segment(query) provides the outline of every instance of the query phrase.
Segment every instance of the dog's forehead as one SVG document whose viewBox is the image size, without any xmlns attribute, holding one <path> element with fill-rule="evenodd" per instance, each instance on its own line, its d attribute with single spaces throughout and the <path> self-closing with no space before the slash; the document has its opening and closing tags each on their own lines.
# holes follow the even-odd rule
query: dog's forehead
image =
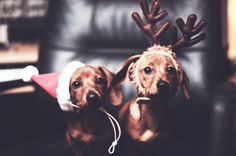
<svg viewBox="0 0 236 156">
<path fill-rule="evenodd" d="M 101 75 L 101 73 L 97 68 L 90 66 L 84 66 L 86 67 L 81 67 L 77 69 L 76 70 L 72 75 L 71 79 L 84 78 L 89 77 L 93 78 L 92 77 L 99 75 Z"/>
<path fill-rule="evenodd" d="M 164 55 L 150 54 L 151 55 L 146 55 L 140 63 L 140 66 L 144 67 L 143 66 L 151 65 L 155 66 L 160 65 L 173 64 L 173 62 L 170 57 Z"/>
</svg>

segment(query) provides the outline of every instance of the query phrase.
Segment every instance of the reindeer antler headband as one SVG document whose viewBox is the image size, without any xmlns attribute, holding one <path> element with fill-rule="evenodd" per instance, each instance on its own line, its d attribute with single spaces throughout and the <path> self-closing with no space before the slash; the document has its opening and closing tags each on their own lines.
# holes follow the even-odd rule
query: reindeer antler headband
<svg viewBox="0 0 236 156">
<path fill-rule="evenodd" d="M 170 27 L 171 23 L 170 21 L 166 21 L 160 25 L 158 29 L 155 30 L 155 23 L 159 22 L 161 20 L 168 14 L 166 10 L 162 10 L 160 13 L 160 3 L 156 0 L 153 1 L 152 4 L 151 11 L 148 6 L 148 2 L 145 0 L 141 0 L 140 3 L 141 8 L 146 19 L 147 23 L 144 23 L 140 16 L 137 12 L 132 13 L 132 17 L 143 32 L 150 38 L 151 43 L 152 47 L 158 40 L 165 31 Z"/>
<path fill-rule="evenodd" d="M 153 55 L 163 55 L 169 57 L 172 61 L 177 71 L 179 70 L 179 65 L 176 59 L 176 55 L 173 51 L 181 47 L 188 47 L 193 45 L 205 39 L 207 37 L 204 33 L 197 35 L 206 25 L 208 23 L 204 20 L 201 20 L 195 27 L 197 16 L 193 14 L 189 15 L 186 23 L 185 24 L 182 18 L 177 18 L 176 23 L 182 34 L 182 36 L 178 37 L 176 25 L 171 27 L 171 21 L 167 20 L 163 22 L 156 28 L 155 24 L 163 19 L 168 14 L 166 10 L 160 11 L 160 4 L 157 0 L 153 0 L 150 10 L 149 8 L 147 0 L 141 0 L 140 5 L 143 13 L 146 20 L 146 24 L 141 18 L 137 12 L 132 13 L 132 17 L 137 24 L 140 28 L 150 39 L 151 46 L 148 50 L 144 52 L 136 62 L 136 65 L 140 65 L 139 64 L 145 56 L 150 54 Z M 166 46 L 161 46 L 158 42 L 160 38 L 170 27 L 170 44 Z M 138 90 L 143 90 L 139 80 L 135 80 L 135 85 L 140 89 Z M 139 72 L 137 68 L 133 72 L 133 80 L 135 77 Z"/>
<path fill-rule="evenodd" d="M 147 0 L 141 0 L 140 3 L 143 13 L 147 23 L 144 23 L 139 14 L 136 12 L 133 13 L 132 16 L 134 20 L 143 32 L 150 38 L 151 46 L 158 45 L 158 41 L 160 38 L 164 33 L 166 31 L 170 28 L 171 24 L 172 23 L 168 20 L 160 24 L 159 28 L 155 28 L 155 23 L 156 23 L 162 20 L 168 14 L 166 10 L 164 10 L 160 11 L 160 4 L 157 0 L 153 0 L 152 4 L 151 9 L 149 9 Z M 205 39 L 206 37 L 207 36 L 203 33 L 199 35 L 197 35 L 201 30 L 205 27 L 207 23 L 205 20 L 201 20 L 196 26 L 194 26 L 198 17 L 194 14 L 192 14 L 188 16 L 188 18 L 186 24 L 184 22 L 182 18 L 177 18 L 176 23 L 178 27 L 182 33 L 182 37 L 178 37 L 177 32 L 177 27 L 173 26 L 171 27 L 170 32 L 170 45 L 166 46 L 173 51 L 181 47 L 188 47 L 193 45 Z M 194 37 L 196 35 L 198 36 Z"/>
<path fill-rule="evenodd" d="M 195 25 L 197 18 L 198 17 L 194 14 L 189 15 L 186 24 L 184 22 L 182 18 L 177 18 L 176 23 L 178 27 L 182 33 L 182 36 L 178 37 L 177 32 L 177 27 L 175 26 L 170 27 L 171 25 L 171 21 L 167 20 L 162 23 L 156 28 L 155 24 L 163 19 L 168 14 L 166 10 L 164 10 L 160 11 L 160 4 L 157 0 L 153 0 L 150 10 L 149 8 L 147 0 L 141 0 L 140 5 L 146 20 L 146 24 L 141 18 L 140 15 L 136 12 L 133 13 L 132 16 L 134 20 L 140 28 L 150 39 L 151 45 L 152 47 L 147 50 L 149 51 L 145 51 L 145 55 L 152 54 L 162 55 L 166 56 L 170 58 L 174 64 L 175 68 L 178 69 L 178 63 L 176 62 L 176 58 L 175 53 L 172 52 L 181 47 L 188 47 L 193 45 L 205 39 L 206 35 L 203 33 L 199 35 L 196 35 L 206 26 L 207 22 L 205 20 L 201 20 L 195 27 Z M 166 46 L 161 46 L 158 42 L 159 38 L 170 28 L 170 40 L 170 44 Z M 143 57 L 142 57 L 137 61 L 141 61 Z"/>
</svg>

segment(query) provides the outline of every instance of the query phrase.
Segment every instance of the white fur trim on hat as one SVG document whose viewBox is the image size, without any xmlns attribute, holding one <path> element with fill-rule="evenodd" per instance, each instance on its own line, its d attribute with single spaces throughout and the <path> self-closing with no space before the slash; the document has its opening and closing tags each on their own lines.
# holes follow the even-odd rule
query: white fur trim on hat
<svg viewBox="0 0 236 156">
<path fill-rule="evenodd" d="M 61 109 L 64 111 L 68 111 L 72 110 L 73 107 L 72 106 L 69 90 L 69 85 L 70 79 L 75 70 L 81 67 L 85 66 L 86 65 L 81 62 L 77 61 L 73 61 L 67 65 L 66 66 L 61 73 L 59 77 L 58 84 L 56 91 L 57 95 L 57 99 Z"/>
</svg>

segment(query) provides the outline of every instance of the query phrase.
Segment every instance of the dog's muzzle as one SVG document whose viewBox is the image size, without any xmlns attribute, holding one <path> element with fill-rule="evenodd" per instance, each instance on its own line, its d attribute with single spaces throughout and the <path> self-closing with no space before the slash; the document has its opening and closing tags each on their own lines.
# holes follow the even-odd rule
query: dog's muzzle
<svg viewBox="0 0 236 156">
<path fill-rule="evenodd" d="M 89 92 L 86 97 L 87 103 L 88 101 L 88 106 L 92 108 L 99 108 L 100 106 L 99 102 L 100 104 L 100 100 L 98 94 L 97 94 L 94 92 Z"/>
<path fill-rule="evenodd" d="M 162 92 L 163 91 L 168 91 L 170 87 L 169 83 L 165 81 L 161 80 L 159 81 L 158 81 L 156 85 L 157 89 L 158 89 Z"/>
</svg>

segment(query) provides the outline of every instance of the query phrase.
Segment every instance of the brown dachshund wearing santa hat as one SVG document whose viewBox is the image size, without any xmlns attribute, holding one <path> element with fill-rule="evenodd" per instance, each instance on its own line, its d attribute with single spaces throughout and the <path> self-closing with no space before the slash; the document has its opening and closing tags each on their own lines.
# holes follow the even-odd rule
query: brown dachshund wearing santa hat
<svg viewBox="0 0 236 156">
<path fill-rule="evenodd" d="M 121 103 L 122 96 L 121 92 L 120 87 L 116 86 L 111 87 L 110 83 L 114 75 L 112 72 L 103 67 L 84 66 L 78 68 L 72 73 L 69 84 L 70 101 L 70 107 L 69 111 L 71 111 L 68 123 L 68 128 L 66 134 L 66 138 L 69 144 L 77 156 L 103 156 L 113 154 L 116 145 L 120 136 L 116 136 L 116 128 L 119 132 L 119 126 L 117 121 L 107 112 L 106 105 L 108 102 L 117 105 Z M 113 127 L 116 125 L 118 127 Z"/>
<path fill-rule="evenodd" d="M 115 147 L 117 144 L 121 135 L 119 124 L 115 118 L 108 112 L 108 104 L 117 105 L 121 103 L 122 97 L 121 88 L 118 86 L 111 86 L 110 84 L 114 74 L 104 67 L 98 67 L 88 66 L 78 61 L 74 61 L 70 63 L 60 72 L 51 73 L 38 75 L 38 71 L 35 67 L 29 66 L 24 69 L 19 77 L 26 81 L 32 80 L 58 101 L 60 108 L 64 111 L 69 112 L 68 127 L 66 133 L 66 138 L 69 144 L 77 156 L 103 156 L 115 153 Z"/>
</svg>

